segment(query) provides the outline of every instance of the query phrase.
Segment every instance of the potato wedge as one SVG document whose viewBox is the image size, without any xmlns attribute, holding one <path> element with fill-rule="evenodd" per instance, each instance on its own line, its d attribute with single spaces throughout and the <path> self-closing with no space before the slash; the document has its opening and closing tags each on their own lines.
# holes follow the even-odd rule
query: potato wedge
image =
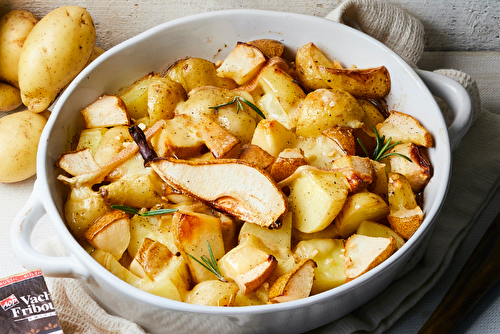
<svg viewBox="0 0 500 334">
<path fill-rule="evenodd" d="M 119 210 L 113 210 L 101 216 L 89 226 L 88 230 L 86 231 L 84 235 L 91 245 L 97 248 L 110 253 L 118 260 L 122 257 L 122 255 L 129 245 L 130 239 L 130 220 L 129 215 Z"/>
<path fill-rule="evenodd" d="M 160 119 L 170 119 L 174 117 L 174 111 L 178 103 L 184 101 L 188 98 L 186 93 L 180 84 L 168 78 L 160 77 L 157 75 L 153 75 L 150 79 L 147 91 L 147 110 L 150 121 L 154 123 Z"/>
<path fill-rule="evenodd" d="M 295 61 L 297 70 L 297 74 L 300 80 L 307 89 L 314 90 L 324 88 L 329 88 L 328 84 L 326 83 L 318 69 L 319 65 L 329 68 L 333 68 L 334 64 L 320 51 L 314 43 L 308 43 L 299 49 L 296 54 Z"/>
<path fill-rule="evenodd" d="M 284 149 L 293 147 L 297 141 L 297 136 L 276 120 L 269 120 L 265 119 L 258 123 L 252 138 L 251 144 L 259 146 L 271 155 L 277 157 Z"/>
<path fill-rule="evenodd" d="M 254 97 L 256 102 L 266 117 L 266 119 L 275 119 L 288 129 L 294 128 L 296 123 L 296 114 L 298 106 L 306 96 L 300 85 L 285 71 L 289 68 L 281 58 L 273 58 L 263 67 L 258 76 L 258 83 L 263 91 L 264 95 L 259 98 Z"/>
<path fill-rule="evenodd" d="M 185 301 L 186 303 L 211 306 L 233 306 L 237 294 L 239 290 L 237 284 L 230 282 L 223 282 L 216 280 L 206 280 L 195 285 L 195 286 L 187 295 Z"/>
<path fill-rule="evenodd" d="M 276 158 L 271 155 L 261 148 L 258 145 L 247 144 L 242 147 L 242 149 L 238 157 L 238 159 L 245 161 L 259 168 L 264 170 L 271 166 L 275 162 Z"/>
<path fill-rule="evenodd" d="M 299 166 L 307 165 L 307 162 L 304 156 L 302 149 L 298 148 L 292 149 L 285 149 L 281 152 L 279 154 L 275 161 L 272 163 L 270 171 L 271 176 L 277 183 L 287 178 L 293 174 Z"/>
<path fill-rule="evenodd" d="M 311 233 L 321 231 L 329 225 L 341 211 L 347 197 L 348 189 L 348 185 L 344 175 L 341 173 L 311 168 L 304 168 L 300 167 L 289 179 L 293 179 L 287 182 L 288 179 L 283 181 L 288 183 L 290 187 L 290 193 L 289 197 L 290 209 L 293 214 L 293 227 L 302 232 L 307 233 Z"/>
<path fill-rule="evenodd" d="M 136 275 L 142 278 L 146 276 L 153 280 L 168 264 L 173 255 L 172 253 L 166 246 L 159 242 L 149 238 L 145 238 L 139 250 L 133 259 L 132 263 L 130 265 L 130 271 Z"/>
<path fill-rule="evenodd" d="M 389 72 L 385 66 L 366 69 L 343 69 L 331 68 L 319 65 L 318 70 L 323 79 L 331 89 L 338 89 L 346 91 L 358 98 L 382 98 L 390 92 L 391 86 L 391 82 Z"/>
<path fill-rule="evenodd" d="M 346 238 L 355 233 L 362 221 L 369 220 L 377 221 L 385 217 L 389 214 L 389 207 L 381 197 L 375 194 L 365 191 L 366 192 L 361 192 L 348 196 L 342 209 L 339 213 L 335 220 L 335 223 L 342 238 Z"/>
<path fill-rule="evenodd" d="M 260 39 L 256 40 L 248 41 L 247 44 L 256 47 L 268 58 L 280 57 L 283 55 L 285 48 L 284 44 L 278 41 L 279 40 L 267 39 Z"/>
<path fill-rule="evenodd" d="M 97 128 L 85 129 L 80 133 L 80 135 L 76 150 L 89 149 L 93 157 L 99 144 L 105 133 L 109 129 L 102 127 Z"/>
<path fill-rule="evenodd" d="M 194 282 L 197 283 L 207 280 L 216 279 L 216 276 L 191 258 L 187 254 L 199 259 L 203 256 L 210 258 L 209 250 L 207 244 L 208 242 L 216 261 L 223 257 L 225 253 L 220 220 L 215 217 L 199 213 L 178 211 L 174 214 L 172 224 L 175 244 L 180 251 L 185 261 L 188 263 Z"/>
<path fill-rule="evenodd" d="M 374 160 L 370 160 L 373 168 L 373 181 L 369 184 L 367 189 L 371 192 L 376 194 L 387 202 L 388 196 L 388 186 L 386 168 L 385 164 Z"/>
<path fill-rule="evenodd" d="M 355 155 L 356 143 L 353 134 L 353 129 L 348 127 L 336 126 L 326 129 L 321 133 L 333 141 L 336 145 L 335 147 L 337 152 L 340 156 L 344 156 L 348 155 L 352 156 Z"/>
<path fill-rule="evenodd" d="M 340 90 L 322 89 L 317 89 L 307 95 L 298 111 L 298 117 L 297 121 L 296 134 L 300 136 L 316 136 L 320 134 L 324 131 L 334 126 L 340 126 L 354 128 L 358 128 L 362 126 L 362 119 L 364 115 L 363 109 L 359 105 L 357 101 L 352 95 L 345 91 Z"/>
<path fill-rule="evenodd" d="M 377 266 L 391 256 L 397 249 L 396 240 L 391 236 L 390 238 L 380 237 L 371 237 L 362 235 L 354 234 L 345 242 L 344 260 L 344 264 L 346 279 L 346 283 L 362 275 Z"/>
<path fill-rule="evenodd" d="M 151 140 L 151 145 L 159 157 L 171 157 L 173 156 L 182 159 L 195 157 L 201 155 L 206 150 L 204 142 L 200 134 L 194 131 L 195 123 L 190 116 L 182 114 L 181 115 L 177 115 L 171 119 L 165 121 L 161 129 Z"/>
</svg>

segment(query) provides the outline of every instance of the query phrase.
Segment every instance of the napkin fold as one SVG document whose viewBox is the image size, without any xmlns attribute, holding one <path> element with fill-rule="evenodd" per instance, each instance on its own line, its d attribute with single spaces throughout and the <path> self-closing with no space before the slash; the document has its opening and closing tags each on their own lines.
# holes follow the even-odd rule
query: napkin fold
<svg viewBox="0 0 500 334">
<path fill-rule="evenodd" d="M 413 256 L 397 279 L 383 292 L 370 302 L 342 318 L 321 328 L 314 330 L 315 333 L 351 333 L 361 331 L 380 333 L 387 329 L 408 310 L 418 302 L 422 297 L 440 278 L 448 266 L 458 246 L 471 227 L 484 206 L 500 186 L 500 155 L 496 152 L 500 146 L 500 117 L 482 109 L 478 90 L 474 80 L 464 73 L 455 70 L 445 69 L 436 72 L 449 76 L 463 85 L 469 93 L 473 102 L 473 125 L 454 153 L 453 174 L 448 196 L 434 226 L 433 233 L 429 234 L 424 245 Z M 357 28 L 381 41 L 397 53 L 412 66 L 415 67 L 423 51 L 424 26 L 418 20 L 394 5 L 370 0 L 348 0 L 339 5 L 327 18 Z M 87 294 L 81 283 L 74 279 L 46 278 L 63 329 L 65 334 L 80 333 L 145 333 L 139 326 L 125 319 L 108 314 Z M 59 242 L 54 236 L 38 248 L 50 253 L 59 254 L 64 253 Z M 449 115 L 446 104 L 441 104 L 445 115 Z"/>
</svg>

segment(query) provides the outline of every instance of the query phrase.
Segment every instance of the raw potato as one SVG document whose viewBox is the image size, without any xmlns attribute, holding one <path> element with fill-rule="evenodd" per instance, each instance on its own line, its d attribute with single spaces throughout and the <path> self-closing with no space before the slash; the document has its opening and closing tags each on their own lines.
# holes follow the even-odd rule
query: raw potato
<svg viewBox="0 0 500 334">
<path fill-rule="evenodd" d="M 89 14 L 84 8 L 76 6 L 65 6 L 56 9 L 46 15 L 32 30 L 26 39 L 19 61 L 19 85 L 23 102 L 32 112 L 42 112 L 54 101 L 60 91 L 84 68 L 92 53 L 95 41 L 95 30 L 92 19 Z"/>
<path fill-rule="evenodd" d="M 0 112 L 5 111 L 11 111 L 19 107 L 22 103 L 19 89 L 13 86 L 6 83 L 0 82 Z"/>
<path fill-rule="evenodd" d="M 43 116 L 27 111 L 21 111 L 4 117 L 0 119 L 0 159 L 2 162 L 0 165 L 0 182 L 8 183 L 24 180 L 34 175 L 36 171 L 36 155 L 41 134 L 47 120 Z"/>
<path fill-rule="evenodd" d="M 0 22 L 0 80 L 19 88 L 18 79 L 18 68 L 19 58 L 26 38 L 38 21 L 33 14 L 24 10 L 13 10 L 1 17 Z M 4 95 L 0 92 L 0 96 Z"/>
</svg>

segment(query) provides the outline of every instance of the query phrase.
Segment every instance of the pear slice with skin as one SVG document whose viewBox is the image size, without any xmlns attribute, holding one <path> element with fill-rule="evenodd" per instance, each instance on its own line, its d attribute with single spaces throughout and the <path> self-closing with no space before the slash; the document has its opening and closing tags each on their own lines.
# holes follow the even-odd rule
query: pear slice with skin
<svg viewBox="0 0 500 334">
<path fill-rule="evenodd" d="M 267 173 L 245 162 L 235 159 L 220 159 L 208 161 L 189 161 L 170 158 L 155 159 L 149 164 L 164 181 L 183 192 L 215 208 L 235 216 L 245 221 L 257 224 L 264 227 L 273 228 L 279 228 L 280 224 L 278 220 L 287 210 L 287 204 L 285 196 L 272 179 Z"/>
</svg>

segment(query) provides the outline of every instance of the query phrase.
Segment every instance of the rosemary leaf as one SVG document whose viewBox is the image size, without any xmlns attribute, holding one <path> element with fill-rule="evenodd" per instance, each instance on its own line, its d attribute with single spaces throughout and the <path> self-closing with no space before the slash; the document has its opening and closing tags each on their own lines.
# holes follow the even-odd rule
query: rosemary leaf
<svg viewBox="0 0 500 334">
<path fill-rule="evenodd" d="M 222 275 L 219 269 L 216 261 L 213 255 L 213 253 L 210 245 L 208 241 L 207 240 L 207 245 L 209 254 L 210 256 L 210 260 L 207 256 L 203 255 L 200 257 L 202 261 L 199 260 L 195 258 L 195 257 L 188 253 L 186 253 L 187 255 L 201 265 L 206 269 L 215 275 L 219 280 L 223 282 L 227 282 Z"/>
<path fill-rule="evenodd" d="M 391 136 L 386 142 L 384 134 L 381 138 L 375 126 L 372 127 L 372 128 L 376 138 L 376 145 L 374 149 L 373 154 L 371 158 L 372 160 L 379 161 L 390 156 L 398 156 L 403 158 L 411 162 L 410 158 L 402 154 L 394 152 L 386 153 L 391 149 L 397 145 L 401 143 L 401 141 L 396 142 L 391 144 L 392 138 Z M 357 141 L 363 150 L 367 157 L 371 157 L 368 151 L 359 138 L 357 138 Z"/>
<path fill-rule="evenodd" d="M 147 211 L 143 213 L 140 213 L 138 209 L 129 206 L 121 205 L 111 205 L 111 208 L 123 211 L 127 213 L 134 214 L 142 216 L 151 216 L 165 214 L 175 212 L 179 209 L 160 209 Z"/>
<path fill-rule="evenodd" d="M 219 108 L 230 105 L 234 103 L 238 104 L 237 105 L 237 113 L 241 110 L 243 110 L 243 107 L 242 102 L 246 104 L 251 108 L 258 114 L 263 118 L 265 119 L 265 116 L 261 110 L 255 105 L 246 99 L 240 96 L 235 96 L 233 100 L 229 102 L 214 106 L 208 108 L 217 110 Z"/>
</svg>

